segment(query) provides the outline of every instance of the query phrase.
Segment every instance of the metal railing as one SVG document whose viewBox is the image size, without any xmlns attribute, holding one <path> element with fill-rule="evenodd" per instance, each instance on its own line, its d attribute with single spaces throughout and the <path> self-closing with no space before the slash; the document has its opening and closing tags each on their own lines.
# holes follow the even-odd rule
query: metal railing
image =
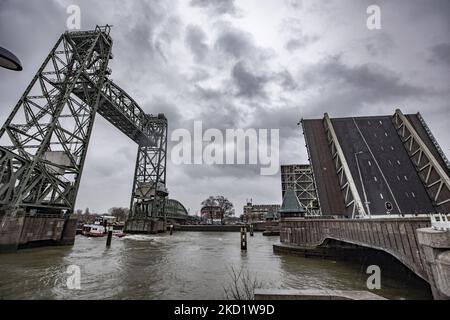
<svg viewBox="0 0 450 320">
<path fill-rule="evenodd" d="M 431 216 L 431 224 L 433 229 L 443 231 L 450 231 L 450 222 L 447 215 L 439 213 L 440 214 L 432 215 Z"/>
</svg>

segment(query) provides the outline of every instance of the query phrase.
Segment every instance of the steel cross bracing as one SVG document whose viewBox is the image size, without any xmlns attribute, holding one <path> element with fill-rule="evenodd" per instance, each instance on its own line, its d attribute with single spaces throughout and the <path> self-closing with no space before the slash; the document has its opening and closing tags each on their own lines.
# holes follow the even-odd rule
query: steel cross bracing
<svg viewBox="0 0 450 320">
<path fill-rule="evenodd" d="M 450 212 L 450 178 L 445 170 L 438 161 L 417 132 L 406 116 L 398 109 L 397 109 L 392 119 L 395 127 L 424 185 L 438 212 L 445 213 Z"/>
<path fill-rule="evenodd" d="M 165 218 L 165 199 L 168 194 L 166 187 L 166 170 L 167 130 L 167 120 L 162 113 L 156 117 L 151 117 L 150 121 L 156 131 L 154 136 L 156 139 L 154 144 L 150 145 L 140 145 L 138 149 L 136 163 L 132 193 L 130 208 L 131 217 L 156 217 Z"/>
<path fill-rule="evenodd" d="M 110 27 L 106 26 L 90 31 L 66 32 L 60 37 L 19 100 L 0 131 L 0 210 L 14 212 L 19 208 L 31 213 L 61 214 L 73 212 L 90 137 L 96 113 L 100 114 L 138 144 L 138 160 L 136 164 L 136 174 L 132 196 L 132 204 L 139 183 L 143 181 L 151 191 L 139 195 L 139 200 L 146 200 L 163 198 L 168 194 L 165 190 L 166 143 L 167 121 L 162 114 L 157 117 L 146 114 L 130 96 L 106 77 L 110 74 L 108 63 L 112 56 L 112 40 L 109 35 Z"/>
<path fill-rule="evenodd" d="M 330 146 L 332 155 L 339 180 L 341 190 L 344 192 L 345 203 L 345 207 L 351 209 L 352 218 L 363 218 L 368 216 L 364 208 L 363 203 L 360 197 L 353 178 L 345 157 L 335 132 L 329 115 L 325 112 L 324 119 L 324 126 L 328 142 Z"/>
<path fill-rule="evenodd" d="M 316 216 L 320 214 L 320 209 L 318 206 L 318 202 L 314 178 L 313 177 L 313 173 L 310 165 L 286 165 L 281 168 L 283 196 L 287 190 L 292 190 L 296 193 L 297 197 L 306 210 L 306 215 Z"/>
</svg>

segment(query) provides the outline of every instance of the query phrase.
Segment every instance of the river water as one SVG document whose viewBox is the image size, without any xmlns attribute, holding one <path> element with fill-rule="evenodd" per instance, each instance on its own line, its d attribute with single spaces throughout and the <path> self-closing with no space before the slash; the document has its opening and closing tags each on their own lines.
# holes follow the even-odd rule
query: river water
<svg viewBox="0 0 450 320">
<path fill-rule="evenodd" d="M 266 288 L 367 290 L 366 281 L 368 276 L 363 268 L 357 263 L 297 257 L 273 253 L 272 245 L 278 241 L 278 237 L 265 237 L 258 233 L 248 239 L 248 252 L 244 253 L 240 252 L 239 233 L 229 232 L 177 232 L 172 235 L 130 235 L 123 238 L 113 238 L 111 248 L 105 248 L 106 238 L 88 238 L 77 235 L 74 247 L 47 247 L 22 250 L 15 253 L 0 255 L 0 299 L 222 299 L 226 297 L 225 290 L 231 283 L 231 269 L 248 271 L 252 278 L 256 278 Z M 424 284 L 413 279 L 407 280 L 382 274 L 381 289 L 372 292 L 391 299 L 431 299 L 429 291 Z M 67 289 L 67 279 L 70 275 L 67 271 L 70 265 L 80 266 L 80 289 Z"/>
</svg>

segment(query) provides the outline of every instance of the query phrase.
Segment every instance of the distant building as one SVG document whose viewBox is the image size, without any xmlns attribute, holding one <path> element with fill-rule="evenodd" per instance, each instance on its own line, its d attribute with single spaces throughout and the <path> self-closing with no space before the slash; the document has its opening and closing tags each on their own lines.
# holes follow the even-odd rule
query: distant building
<svg viewBox="0 0 450 320">
<path fill-rule="evenodd" d="M 292 165 L 281 165 L 281 175 L 282 197 L 284 198 L 287 190 L 293 190 L 302 206 L 306 209 L 306 215 L 320 215 L 320 210 L 312 169 L 310 165 L 306 164 L 294 164 Z"/>
<path fill-rule="evenodd" d="M 201 214 L 202 220 L 205 220 L 211 223 L 213 223 L 216 221 L 220 221 L 222 217 L 222 212 L 220 207 L 218 206 L 205 206 L 201 208 Z"/>
<path fill-rule="evenodd" d="M 223 221 L 225 225 L 226 224 L 235 224 L 239 222 L 240 222 L 240 218 L 238 217 L 230 216 L 228 217 L 224 217 Z"/>
<path fill-rule="evenodd" d="M 270 220 L 278 220 L 278 212 L 280 209 L 280 205 L 274 204 L 253 204 L 251 200 L 243 207 L 243 222 L 252 222 Z"/>
</svg>

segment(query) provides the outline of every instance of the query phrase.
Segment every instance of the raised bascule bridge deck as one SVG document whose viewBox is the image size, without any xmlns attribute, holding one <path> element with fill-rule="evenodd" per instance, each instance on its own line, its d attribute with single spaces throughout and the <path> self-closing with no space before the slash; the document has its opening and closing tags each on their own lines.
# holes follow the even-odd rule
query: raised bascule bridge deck
<svg viewBox="0 0 450 320">
<path fill-rule="evenodd" d="M 429 282 L 436 296 L 450 296 L 450 231 L 430 231 L 430 214 L 448 214 L 450 210 L 450 167 L 449 162 L 420 114 L 404 114 L 398 109 L 393 115 L 361 117 L 331 118 L 326 113 L 323 119 L 302 119 L 302 125 L 320 208 L 321 217 L 283 218 L 280 225 L 280 245 L 277 250 L 292 250 L 305 253 L 309 249 L 339 243 L 382 251 L 394 257 L 421 278 Z M 444 275 L 445 280 L 436 281 L 435 274 Z M 443 283 L 448 283 L 445 289 L 435 289 Z M 439 254 L 443 254 L 441 260 L 446 262 L 436 263 Z"/>
</svg>

